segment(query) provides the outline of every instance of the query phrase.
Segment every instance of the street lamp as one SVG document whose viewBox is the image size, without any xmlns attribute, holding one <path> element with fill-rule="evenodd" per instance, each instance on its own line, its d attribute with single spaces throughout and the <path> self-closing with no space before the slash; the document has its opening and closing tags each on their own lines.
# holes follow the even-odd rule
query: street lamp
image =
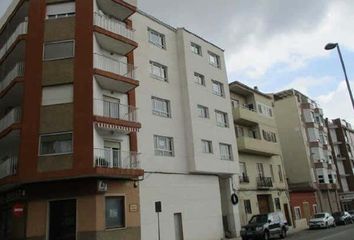
<svg viewBox="0 0 354 240">
<path fill-rule="evenodd" d="M 335 48 L 337 48 L 337 49 L 340 59 L 342 67 L 344 73 L 347 86 L 353 108 L 354 110 L 354 102 L 353 95 L 351 89 L 350 84 L 348 79 L 346 70 L 342 55 L 340 49 L 339 44 L 337 43 L 329 43 L 325 46 L 325 50 L 331 50 Z"/>
</svg>

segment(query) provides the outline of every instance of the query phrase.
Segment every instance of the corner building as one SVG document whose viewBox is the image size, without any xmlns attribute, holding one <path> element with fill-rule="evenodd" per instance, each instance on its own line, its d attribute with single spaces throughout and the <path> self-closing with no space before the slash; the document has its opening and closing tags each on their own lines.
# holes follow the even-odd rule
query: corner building
<svg viewBox="0 0 354 240">
<path fill-rule="evenodd" d="M 184 29 L 175 29 L 138 10 L 134 0 L 14 0 L 0 23 L 0 216 L 0 239 L 62 240 L 135 239 L 158 239 L 158 224 L 155 202 L 161 202 L 159 229 L 162 239 L 220 239 L 226 236 L 235 236 L 239 233 L 238 207 L 231 202 L 231 196 L 237 189 L 238 157 L 232 116 L 223 50 Z"/>
<path fill-rule="evenodd" d="M 67 1 L 57 0 L 14 0 L 1 21 L 0 42 L 1 71 L 0 98 L 0 204 L 1 208 L 0 227 L 0 239 L 29 239 L 33 240 L 48 239 L 140 239 L 140 212 L 139 185 L 137 181 L 144 173 L 141 168 L 137 145 L 137 132 L 141 126 L 136 116 L 135 99 L 135 89 L 140 84 L 134 75 L 134 65 L 133 54 L 138 45 L 134 40 L 129 17 L 136 12 L 136 1 L 86 0 Z"/>
</svg>

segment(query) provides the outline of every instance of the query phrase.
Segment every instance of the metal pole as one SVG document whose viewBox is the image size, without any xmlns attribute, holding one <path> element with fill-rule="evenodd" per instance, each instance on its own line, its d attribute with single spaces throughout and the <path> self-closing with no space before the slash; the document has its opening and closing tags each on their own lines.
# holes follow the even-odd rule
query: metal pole
<svg viewBox="0 0 354 240">
<path fill-rule="evenodd" d="M 160 221 L 159 212 L 157 213 L 158 221 L 158 240 L 162 239 L 160 237 Z"/>
<path fill-rule="evenodd" d="M 350 85 L 347 75 L 346 69 L 345 66 L 342 55 L 340 49 L 339 44 L 336 45 L 340 59 L 342 66 L 345 77 L 346 82 L 349 93 L 350 96 L 353 109 L 354 109 L 354 101 L 353 96 Z"/>
</svg>

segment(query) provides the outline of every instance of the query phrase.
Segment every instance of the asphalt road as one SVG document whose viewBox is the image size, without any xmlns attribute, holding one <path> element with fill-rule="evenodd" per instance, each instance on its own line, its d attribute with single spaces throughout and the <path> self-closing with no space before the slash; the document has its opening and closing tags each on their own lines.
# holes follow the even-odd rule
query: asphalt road
<svg viewBox="0 0 354 240">
<path fill-rule="evenodd" d="M 314 230 L 306 230 L 296 233 L 290 235 L 285 239 L 292 240 L 354 240 L 354 224 L 348 224 L 350 225 L 342 226 L 338 226 L 335 228 L 326 229 Z"/>
</svg>

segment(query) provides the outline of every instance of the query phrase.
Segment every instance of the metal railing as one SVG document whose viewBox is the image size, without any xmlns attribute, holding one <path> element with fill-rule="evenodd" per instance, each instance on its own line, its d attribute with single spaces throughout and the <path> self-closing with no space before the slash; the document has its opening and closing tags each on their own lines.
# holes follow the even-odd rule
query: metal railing
<svg viewBox="0 0 354 240">
<path fill-rule="evenodd" d="M 104 29 L 109 31 L 120 35 L 132 40 L 134 39 L 134 30 L 132 29 L 127 28 L 126 24 L 116 19 L 108 17 L 108 16 L 102 13 L 95 12 L 94 15 L 94 24 Z"/>
<path fill-rule="evenodd" d="M 17 171 L 17 164 L 18 160 L 17 156 L 6 157 L 3 161 L 0 161 L 0 179 L 10 176 L 16 175 Z"/>
<path fill-rule="evenodd" d="M 94 53 L 94 67 L 105 71 L 114 73 L 128 78 L 135 79 L 135 68 L 134 66 L 110 57 L 108 57 L 98 53 Z"/>
<path fill-rule="evenodd" d="M 21 118 L 21 108 L 19 107 L 13 109 L 2 118 L 0 120 L 0 132 L 1 132 L 12 125 L 13 124 L 19 122 Z"/>
<path fill-rule="evenodd" d="M 270 177 L 257 177 L 257 187 L 262 188 L 269 188 L 273 187 L 272 178 Z"/>
<path fill-rule="evenodd" d="M 95 99 L 94 102 L 94 115 L 99 116 L 111 118 L 128 121 L 135 122 L 137 122 L 137 108 L 136 108 L 132 106 L 125 105 L 115 102 L 104 100 Z"/>
<path fill-rule="evenodd" d="M 239 178 L 240 183 L 249 183 L 249 177 L 246 175 L 240 175 Z"/>
<path fill-rule="evenodd" d="M 6 73 L 8 74 L 3 78 L 1 79 L 0 84 L 0 92 L 4 90 L 4 89 L 10 85 L 10 84 L 15 78 L 24 76 L 24 63 L 22 62 L 18 62 L 13 69 L 12 68 L 10 72 Z"/>
<path fill-rule="evenodd" d="M 140 167 L 139 153 L 135 152 L 116 150 L 117 149 L 103 148 L 95 148 L 94 151 L 94 167 L 107 168 L 112 168 L 133 169 L 139 169 Z"/>
<path fill-rule="evenodd" d="M 19 35 L 25 34 L 27 33 L 28 23 L 26 20 L 18 25 L 16 29 L 7 40 L 5 44 L 2 47 L 1 45 L 0 54 L 0 58 L 2 58 L 8 50 L 16 40 Z"/>
</svg>

